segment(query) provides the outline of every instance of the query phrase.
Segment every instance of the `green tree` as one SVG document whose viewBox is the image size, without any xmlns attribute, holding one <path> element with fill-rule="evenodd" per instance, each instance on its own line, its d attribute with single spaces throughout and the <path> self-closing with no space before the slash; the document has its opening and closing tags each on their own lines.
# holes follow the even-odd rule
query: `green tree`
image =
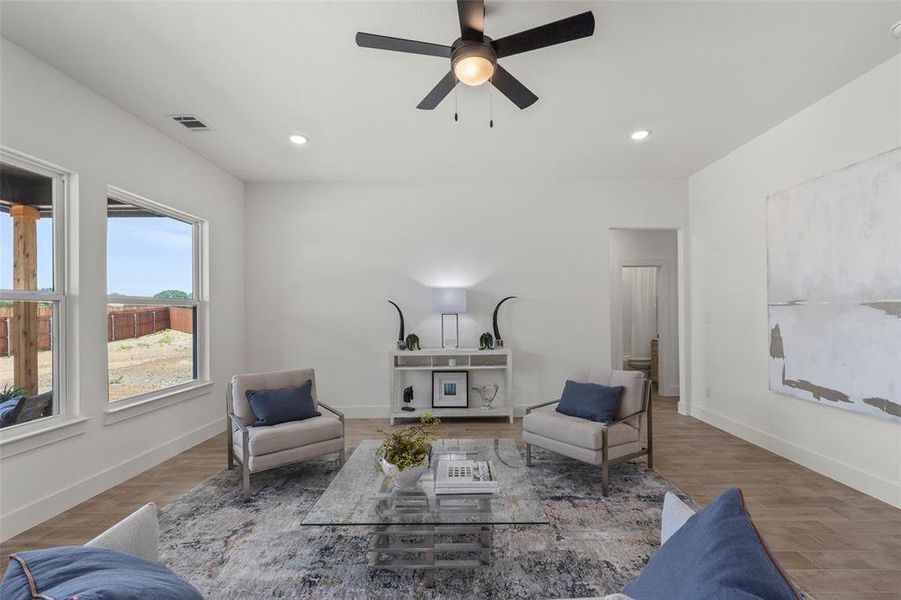
<svg viewBox="0 0 901 600">
<path fill-rule="evenodd" d="M 183 299 L 186 300 L 191 297 L 187 292 L 179 290 L 170 290 L 172 289 L 159 292 L 153 296 L 156 298 Z"/>
</svg>

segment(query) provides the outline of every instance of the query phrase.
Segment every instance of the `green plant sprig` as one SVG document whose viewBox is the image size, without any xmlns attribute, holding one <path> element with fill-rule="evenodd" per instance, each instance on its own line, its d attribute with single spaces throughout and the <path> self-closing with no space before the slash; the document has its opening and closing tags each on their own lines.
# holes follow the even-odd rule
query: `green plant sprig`
<svg viewBox="0 0 901 600">
<path fill-rule="evenodd" d="M 429 412 L 423 412 L 418 423 L 399 430 L 386 431 L 382 429 L 376 430 L 384 435 L 385 439 L 376 451 L 377 463 L 381 459 L 402 469 L 423 465 L 428 459 L 430 446 L 437 438 L 440 419 Z"/>
</svg>

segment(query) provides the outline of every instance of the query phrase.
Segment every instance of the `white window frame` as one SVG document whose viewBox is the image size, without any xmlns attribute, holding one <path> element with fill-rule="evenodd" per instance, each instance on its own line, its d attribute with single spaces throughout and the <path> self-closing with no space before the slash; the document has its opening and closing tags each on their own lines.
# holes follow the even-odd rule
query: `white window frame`
<svg viewBox="0 0 901 600">
<path fill-rule="evenodd" d="M 55 309 L 51 318 L 51 350 L 53 357 L 52 389 L 54 393 L 53 402 L 53 412 L 50 416 L 0 429 L 0 444 L 3 448 L 3 456 L 7 457 L 41 444 L 31 444 L 27 447 L 10 448 L 7 444 L 45 433 L 52 433 L 50 442 L 76 435 L 82 431 L 62 431 L 73 425 L 82 423 L 87 419 L 80 419 L 77 407 L 67 392 L 68 371 L 67 366 L 68 339 L 67 332 L 68 313 L 67 300 L 69 222 L 67 216 L 67 209 L 71 198 L 74 173 L 61 167 L 0 145 L 0 162 L 50 178 L 52 182 L 53 234 L 53 292 L 45 292 L 18 290 L 0 290 L 0 300 L 15 301 L 47 302 L 53 304 Z"/>
<path fill-rule="evenodd" d="M 107 425 L 200 395 L 211 385 L 207 345 L 208 336 L 206 315 L 208 306 L 203 274 L 206 268 L 206 252 L 205 245 L 207 221 L 191 214 L 178 210 L 115 186 L 108 186 L 107 198 L 127 204 L 189 224 L 192 228 L 192 299 L 159 298 L 138 296 L 107 295 L 107 309 L 110 304 L 153 306 L 181 306 L 195 309 L 195 328 L 194 333 L 196 378 L 191 381 L 116 400 L 108 400 L 108 408 L 105 412 Z M 106 356 L 107 380 L 109 376 L 109 360 Z"/>
</svg>

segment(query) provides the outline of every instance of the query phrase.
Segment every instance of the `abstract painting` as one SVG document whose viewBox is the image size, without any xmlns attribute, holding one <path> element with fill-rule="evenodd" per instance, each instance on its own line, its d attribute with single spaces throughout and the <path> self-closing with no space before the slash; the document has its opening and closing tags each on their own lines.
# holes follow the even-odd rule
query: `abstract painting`
<svg viewBox="0 0 901 600">
<path fill-rule="evenodd" d="M 901 147 L 892 151 L 767 197 L 767 215 L 769 363 L 769 386 L 772 391 L 901 423 Z"/>
</svg>

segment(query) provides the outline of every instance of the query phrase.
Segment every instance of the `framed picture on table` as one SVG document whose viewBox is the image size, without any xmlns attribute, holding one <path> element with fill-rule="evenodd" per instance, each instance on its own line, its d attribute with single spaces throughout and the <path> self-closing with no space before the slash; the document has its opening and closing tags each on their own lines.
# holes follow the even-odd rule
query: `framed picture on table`
<svg viewBox="0 0 901 600">
<path fill-rule="evenodd" d="M 468 408 L 468 371 L 432 371 L 432 408 Z"/>
</svg>

